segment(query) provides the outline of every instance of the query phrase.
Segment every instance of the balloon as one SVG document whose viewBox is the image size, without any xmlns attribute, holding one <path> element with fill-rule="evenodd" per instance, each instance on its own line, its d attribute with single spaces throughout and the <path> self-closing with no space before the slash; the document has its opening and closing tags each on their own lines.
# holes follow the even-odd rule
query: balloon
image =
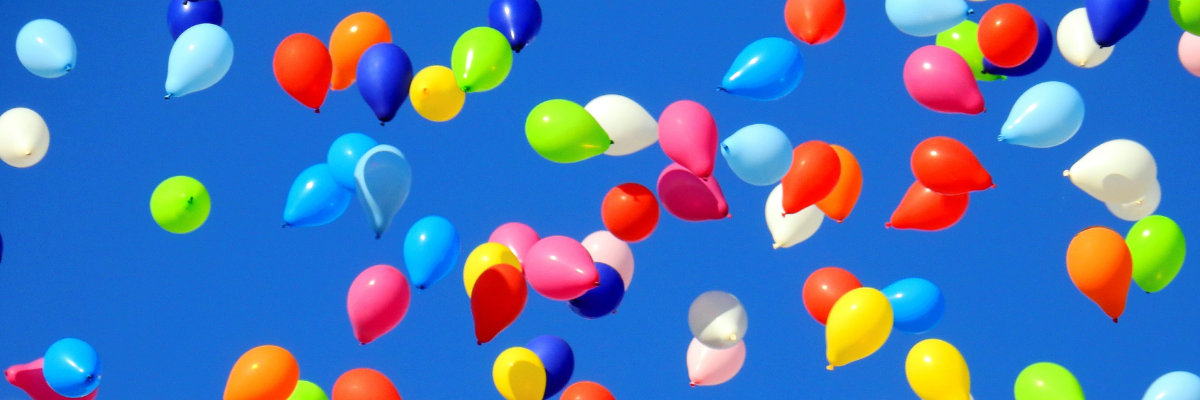
<svg viewBox="0 0 1200 400">
<path fill-rule="evenodd" d="M 1195 35 L 1200 35 L 1200 4 L 1192 0 L 1169 0 L 1168 5 L 1174 19 L 1179 26 L 1186 31 Z"/>
<path fill-rule="evenodd" d="M 942 194 L 953 195 L 988 189 L 994 187 L 991 177 L 968 147 L 954 139 L 940 136 L 926 139 L 916 146 L 911 158 L 911 167 L 914 175 L 921 184 L 929 189 Z"/>
<path fill-rule="evenodd" d="M 882 293 L 888 298 L 894 313 L 894 329 L 914 334 L 926 332 L 933 329 L 940 321 L 944 313 L 944 300 L 940 289 L 929 281 L 919 278 L 906 278 L 892 284 L 883 289 Z"/>
<path fill-rule="evenodd" d="M 832 40 L 842 28 L 845 17 L 845 4 L 843 0 L 790 0 L 786 2 L 784 14 L 786 23 L 790 32 L 798 39 L 811 45 L 818 45 Z"/>
<path fill-rule="evenodd" d="M 1059 365 L 1047 362 L 1041 362 L 1030 365 L 1021 371 L 1016 380 L 1014 387 L 1014 395 L 1016 400 L 1085 400 L 1084 393 L 1076 378 L 1066 369 Z"/>
<path fill-rule="evenodd" d="M 936 339 L 926 339 L 913 346 L 906 359 L 905 371 L 910 386 L 918 397 L 924 400 L 970 400 L 970 377 L 967 364 L 960 352 L 952 344 Z"/>
<path fill-rule="evenodd" d="M 325 392 L 317 385 L 311 382 L 303 380 L 299 380 L 292 394 L 287 400 L 329 400 L 329 399 Z"/>
<path fill-rule="evenodd" d="M 382 124 L 391 121 L 408 96 L 413 75 L 413 69 L 411 61 L 406 53 L 399 47 L 390 43 L 379 43 L 373 45 L 363 52 L 358 64 L 356 72 L 360 94 L 370 107 Z"/>
<path fill-rule="evenodd" d="M 16 48 L 18 59 L 27 70 L 35 75 L 45 78 L 56 78 L 64 75 L 72 70 L 76 65 L 77 50 L 73 37 L 67 29 L 57 22 L 47 19 L 38 19 L 25 24 L 17 35 Z"/>
<path fill-rule="evenodd" d="M 1186 31 L 1181 38 L 1178 47 L 1178 53 L 1182 64 L 1188 72 L 1200 78 L 1200 37 Z"/>
<path fill-rule="evenodd" d="M 328 152 L 326 163 L 334 180 L 342 187 L 352 191 L 356 189 L 356 181 L 354 175 L 357 165 L 362 156 L 373 148 L 378 146 L 378 142 L 368 136 L 361 133 L 348 133 L 341 136 L 332 143 Z"/>
<path fill-rule="evenodd" d="M 520 274 L 522 270 L 521 262 L 513 253 L 509 248 L 502 244 L 490 242 L 478 246 L 469 254 L 464 266 L 464 283 L 468 296 L 471 296 L 474 287 L 478 279 L 485 270 L 495 265 L 504 264 L 514 267 Z"/>
<path fill-rule="evenodd" d="M 603 263 L 617 271 L 623 283 L 622 288 L 627 289 L 632 280 L 634 269 L 634 257 L 628 244 L 616 237 L 608 231 L 597 231 L 587 236 L 581 243 L 589 253 L 594 262 Z"/>
<path fill-rule="evenodd" d="M 786 175 L 782 179 L 783 192 L 782 199 L 783 207 L 786 214 L 794 214 L 815 204 L 829 195 L 836 186 L 839 180 L 841 171 L 841 163 L 835 150 L 825 142 L 815 140 L 806 142 L 794 148 L 790 168 Z"/>
<path fill-rule="evenodd" d="M 936 45 L 948 48 L 954 51 L 966 61 L 976 80 L 985 81 L 994 81 L 1003 78 L 1003 76 L 990 74 L 984 68 L 984 56 L 980 48 L 977 35 L 979 25 L 969 20 L 965 20 L 952 28 L 936 35 Z"/>
<path fill-rule="evenodd" d="M 1116 139 L 1104 143 L 1094 148 L 1072 166 L 1070 170 L 1064 172 L 1064 176 L 1068 176 L 1075 185 L 1096 199 L 1108 203 L 1124 204 L 1136 201 L 1148 193 L 1157 181 L 1157 167 L 1152 154 L 1139 143 L 1125 139 Z"/>
<path fill-rule="evenodd" d="M 520 270 L 510 264 L 496 264 L 482 272 L 476 281 L 471 294 L 471 308 L 474 321 L 477 344 L 487 343 L 516 320 L 524 309 L 527 299 L 526 281 Z"/>
<path fill-rule="evenodd" d="M 528 251 L 540 238 L 536 231 L 527 225 L 516 222 L 512 222 L 502 225 L 492 232 L 488 240 L 489 243 L 493 243 L 500 244 L 506 247 L 516 259 L 520 261 Z"/>
<path fill-rule="evenodd" d="M 562 400 L 616 400 L 614 396 L 603 386 L 597 383 L 588 381 L 581 381 L 573 384 L 567 387 L 560 398 Z"/>
<path fill-rule="evenodd" d="M 851 213 L 861 193 L 862 185 L 862 173 L 856 158 L 846 149 L 837 145 L 830 145 L 838 155 L 840 167 L 839 179 L 832 192 L 823 199 L 814 204 L 823 212 L 832 219 L 840 223 Z"/>
<path fill-rule="evenodd" d="M 409 90 L 409 94 L 413 107 L 422 117 L 435 122 L 444 122 L 454 118 L 462 109 L 465 102 L 465 93 L 458 87 L 453 71 L 446 67 L 437 65 L 424 68 L 413 77 Z"/>
<path fill-rule="evenodd" d="M 748 325 L 748 319 L 745 308 L 735 296 L 726 292 L 713 290 L 702 294 L 693 301 L 688 312 L 688 321 L 692 334 L 700 343 L 709 348 L 721 350 L 730 348 L 741 342 L 745 335 Z"/>
<path fill-rule="evenodd" d="M 1007 68 L 1017 67 L 1030 59 L 1037 47 L 1039 29 L 1036 21 L 1025 8 L 1015 4 L 1005 3 L 994 7 L 987 12 L 980 21 L 978 35 L 979 47 L 985 58 L 997 66 Z"/>
<path fill-rule="evenodd" d="M 878 350 L 886 341 L 893 327 L 893 311 L 885 295 L 875 289 L 862 287 L 851 290 L 842 296 L 831 309 L 826 324 L 827 357 L 829 362 L 828 370 L 866 357 Z"/>
<path fill-rule="evenodd" d="M 599 286 L 591 289 L 579 297 L 568 302 L 569 308 L 576 314 L 588 319 L 596 319 L 615 312 L 623 299 L 626 289 L 624 282 L 619 272 L 612 267 L 602 262 L 596 262 L 595 267 L 599 276 Z"/>
<path fill-rule="evenodd" d="M 682 220 L 695 222 L 720 219 L 728 217 L 728 205 L 715 177 L 710 177 L 705 180 L 695 176 L 689 170 L 678 164 L 670 164 L 660 175 L 657 182 L 657 191 L 664 207 L 669 213 Z"/>
<path fill-rule="evenodd" d="M 965 213 L 969 202 L 969 193 L 954 195 L 946 195 L 935 192 L 925 187 L 918 181 L 911 185 L 900 204 L 894 212 L 886 226 L 890 228 L 903 229 L 912 229 L 928 231 L 937 231 L 951 227 L 960 220 Z"/>
<path fill-rule="evenodd" d="M 185 176 L 175 176 L 160 183 L 153 192 L 150 201 L 150 209 L 153 217 L 158 225 L 169 232 L 180 234 L 188 233 L 197 229 L 204 224 L 209 215 L 211 204 L 209 194 L 203 185 L 193 178 Z"/>
<path fill-rule="evenodd" d="M 412 225 L 405 237 L 403 254 L 407 270 L 418 290 L 422 290 L 441 280 L 454 268 L 458 260 L 461 248 L 461 243 L 459 234 L 451 222 L 441 216 L 431 215 L 422 218 Z"/>
<path fill-rule="evenodd" d="M 387 377 L 381 373 L 372 369 L 364 368 L 359 368 L 348 371 L 340 376 L 335 383 L 332 392 L 332 400 L 401 400 L 401 396 Z"/>
<path fill-rule="evenodd" d="M 1053 32 L 1048 24 L 1042 19 L 1036 16 L 1032 16 L 1038 25 L 1038 34 L 1037 45 L 1032 56 L 1027 61 L 1016 67 L 1010 68 L 1002 68 L 995 65 L 985 59 L 983 61 L 983 71 L 988 74 L 996 75 L 1017 76 L 1024 76 L 1029 75 L 1035 72 L 1045 65 L 1053 50 L 1055 37 Z"/>
<path fill-rule="evenodd" d="M 183 32 L 175 42 L 169 55 L 167 79 L 165 83 L 166 99 L 182 96 L 209 88 L 221 80 L 229 70 L 233 61 L 234 51 L 233 43 L 224 29 L 219 26 L 205 23 L 194 26 Z"/>
<path fill-rule="evenodd" d="M 463 92 L 470 93 L 485 92 L 499 86 L 507 77 L 512 67 L 513 55 L 509 42 L 501 32 L 489 27 L 477 27 L 469 30 L 459 37 L 453 48 L 451 65 L 458 85 Z"/>
<path fill-rule="evenodd" d="M 601 215 L 605 228 L 620 240 L 628 242 L 639 242 L 651 235 L 657 226 L 660 215 L 659 204 L 653 193 L 646 187 L 636 183 L 624 183 L 613 188 L 606 194 L 601 207 Z"/>
<path fill-rule="evenodd" d="M 745 363 L 746 351 L 744 342 L 739 342 L 731 347 L 724 349 L 715 349 L 706 346 L 694 337 L 689 345 L 686 358 L 691 386 L 712 386 L 724 383 L 735 377 Z"/>
<path fill-rule="evenodd" d="M 735 59 L 723 79 L 718 89 L 724 92 L 754 100 L 767 101 L 780 99 L 793 91 L 801 80 L 804 70 L 803 58 L 798 49 L 792 42 L 778 37 L 769 37 L 754 41 L 743 49 Z"/>
<path fill-rule="evenodd" d="M 816 233 L 823 221 L 824 215 L 816 205 L 809 206 L 798 213 L 786 214 L 783 207 L 783 201 L 784 193 L 782 185 L 777 185 L 772 191 L 768 197 L 765 208 L 765 216 L 768 229 L 772 237 L 774 249 L 789 248 L 806 240 Z"/>
<path fill-rule="evenodd" d="M 1114 216 L 1127 221 L 1136 221 L 1154 214 L 1161 201 L 1161 189 L 1159 183 L 1156 181 L 1148 192 L 1140 199 L 1130 203 L 1121 204 L 1113 203 L 1105 203 L 1106 207 Z"/>
<path fill-rule="evenodd" d="M 541 156 L 551 161 L 559 163 L 572 163 L 584 160 L 604 153 L 613 142 L 597 121 L 583 107 L 567 100 L 556 99 L 543 102 L 534 108 L 528 116 L 525 125 L 526 137 L 532 148 Z"/>
<path fill-rule="evenodd" d="M 1001 130 L 999 140 L 1019 145 L 1036 148 L 1049 148 L 1063 143 L 1072 138 L 1082 125 L 1085 114 L 1084 102 L 1078 91 L 1070 85 L 1062 82 L 1051 81 L 1039 84 L 1029 89 L 1017 100 Z"/>
<path fill-rule="evenodd" d="M 1189 372 L 1181 371 L 1174 371 L 1166 374 L 1155 380 L 1145 393 L 1143 400 L 1193 400 L 1200 399 L 1200 377 Z"/>
<path fill-rule="evenodd" d="M 860 282 L 851 272 L 835 267 L 824 267 L 813 272 L 805 281 L 802 292 L 803 303 L 808 313 L 818 322 L 825 326 L 831 310 L 838 300 L 847 292 L 862 287 Z"/>
<path fill-rule="evenodd" d="M 709 111 L 701 104 L 688 100 L 682 100 L 671 104 L 660 114 L 658 132 L 660 146 L 669 158 L 686 169 L 699 178 L 707 178 L 711 176 L 716 157 L 718 134 L 716 123 Z"/>
<path fill-rule="evenodd" d="M 787 136 L 776 127 L 765 124 L 755 124 L 743 128 L 721 142 L 720 152 L 736 175 L 745 182 L 758 186 L 766 186 L 778 183 L 787 173 L 791 165 L 791 150 L 793 146 Z"/>
<path fill-rule="evenodd" d="M 493 367 L 493 380 L 497 389 L 506 400 L 542 400 L 550 396 L 544 396 L 547 384 L 547 377 L 543 363 L 535 353 L 528 349 L 520 347 L 514 347 L 506 350 L 497 357 Z"/>
<path fill-rule="evenodd" d="M 102 368 L 97 354 L 93 347 L 81 340 L 73 338 L 66 338 L 57 341 L 48 348 L 43 357 L 42 370 L 45 381 L 54 392 L 65 397 L 76 398 L 85 396 L 93 392 L 101 382 Z"/>
<path fill-rule="evenodd" d="M 32 400 L 68 400 L 72 398 L 63 396 L 57 393 L 48 385 L 43 372 L 43 359 L 40 358 L 29 363 L 20 365 L 15 365 L 10 367 L 5 370 L 5 377 L 9 383 L 25 391 Z M 79 400 L 94 400 L 98 392 L 98 388 L 89 394 L 79 398 Z"/>
<path fill-rule="evenodd" d="M 302 104 L 319 112 L 319 108 L 325 101 L 329 88 L 333 66 L 327 48 L 318 38 L 305 33 L 296 33 L 285 38 L 278 46 L 274 54 L 273 67 L 276 80 L 287 93 Z M 215 0 L 198 2 L 189 1 L 193 4 L 208 3 L 219 3 Z M 170 0 L 172 4 L 178 4 L 179 0 Z"/>
<path fill-rule="evenodd" d="M 367 12 L 359 12 L 350 15 L 339 22 L 331 35 L 329 43 L 329 49 L 334 68 L 331 79 L 333 90 L 344 90 L 354 83 L 356 79 L 357 66 L 362 55 L 368 48 L 378 43 L 392 43 L 392 37 L 390 29 L 385 21 L 377 15 Z"/>
<path fill-rule="evenodd" d="M 1186 253 L 1186 243 L 1184 235 L 1179 226 L 1170 218 L 1159 215 L 1152 215 L 1137 222 L 1126 235 L 1125 240 L 1130 252 L 1132 261 L 1132 277 L 1139 287 L 1149 293 L 1157 292 L 1168 286 L 1178 273 L 1184 261 Z"/>
<path fill-rule="evenodd" d="M 223 11 L 219 0 L 168 0 L 167 20 L 170 32 L 174 39 L 178 39 L 181 34 L 189 28 L 199 24 L 206 23 L 220 26 L 223 22 Z"/>
<path fill-rule="evenodd" d="M 540 6 L 536 0 L 493 0 L 489 8 L 488 22 L 490 27 L 503 34 L 511 45 L 512 51 L 519 53 L 524 47 L 534 40 L 540 29 L 542 22 L 542 12 Z"/>
<path fill-rule="evenodd" d="M 906 88 L 910 96 L 921 105 L 934 111 L 945 113 L 979 114 L 985 110 L 985 104 L 972 71 L 966 61 L 953 50 L 941 46 L 929 45 L 918 49 L 911 54 L 906 62 L 903 75 Z"/>
<path fill-rule="evenodd" d="M 613 156 L 621 156 L 634 153 L 652 145 L 658 141 L 658 122 L 642 106 L 630 99 L 620 95 L 610 94 L 598 97 L 589 102 L 584 108 L 599 124 L 613 142 L 603 154 Z"/>
<path fill-rule="evenodd" d="M 294 391 L 299 381 L 299 366 L 291 353 L 281 347 L 270 345 L 266 345 L 253 348 L 242 355 L 231 369 L 224 393 L 223 400 L 287 400 Z M 334 396 L 338 400 L 337 389 L 335 385 Z"/>
<path fill-rule="evenodd" d="M 366 152 L 359 160 L 355 170 L 356 188 L 359 199 L 370 219 L 377 238 L 388 229 L 394 216 L 402 206 L 408 196 L 412 181 L 411 167 L 403 154 L 391 145 L 379 145 Z"/>
<path fill-rule="evenodd" d="M 13 108 L 0 115 L 0 158 L 8 165 L 19 168 L 25 168 L 35 165 L 43 159 L 47 153 L 50 139 L 48 127 L 42 117 L 34 111 L 27 108 Z"/>
<path fill-rule="evenodd" d="M 548 399 L 563 389 L 569 381 L 574 370 L 574 356 L 569 344 L 560 338 L 552 335 L 543 335 L 533 339 L 526 344 L 526 348 L 534 353 L 543 365 L 546 378 L 545 388 L 543 398 Z"/>
<path fill-rule="evenodd" d="M 550 236 L 540 240 L 531 247 L 524 262 L 524 272 L 531 286 L 540 294 L 552 300 L 565 301 L 579 297 L 590 289 L 599 286 L 599 277 L 590 254 L 579 242 L 565 236 Z"/>
<path fill-rule="evenodd" d="M 965 20 L 970 11 L 965 1 L 961 0 L 886 0 L 885 7 L 888 18 L 899 30 L 906 34 L 919 37 L 925 37 L 932 36 L 951 28 Z"/>
<path fill-rule="evenodd" d="M 1103 47 L 1111 47 L 1134 30 L 1142 20 L 1149 8 L 1149 1 L 1133 0 L 1086 0 L 1085 7 L 1088 17 L 1093 27 L 1093 36 L 1097 44 Z"/>
<path fill-rule="evenodd" d="M 332 222 L 342 215 L 350 203 L 353 193 L 338 184 L 332 174 L 332 168 L 327 164 L 323 163 L 311 166 L 307 168 L 297 176 L 289 192 L 283 215 L 284 226 L 294 226 L 298 227 L 319 226 Z"/>
<path fill-rule="evenodd" d="M 380 264 L 367 268 L 358 275 L 351 285 L 347 297 L 347 309 L 355 338 L 363 345 L 370 343 L 392 330 L 402 321 L 408 310 L 411 298 L 408 281 L 400 271 L 389 265 Z"/>
<path fill-rule="evenodd" d="M 1057 30 L 1057 42 L 1060 52 L 1069 63 L 1082 68 L 1093 68 L 1105 62 L 1113 52 L 1114 46 L 1102 47 L 1096 43 L 1086 9 L 1078 8 L 1068 13 L 1061 21 Z"/>
<path fill-rule="evenodd" d="M 1073 283 L 1082 293 L 1102 308 L 1104 312 L 1116 322 L 1125 309 L 1127 295 L 1132 277 L 1132 263 L 1131 252 L 1123 237 L 1111 229 L 1102 227 L 1093 227 L 1084 230 L 1073 238 L 1067 250 L 1067 269 Z"/>
</svg>

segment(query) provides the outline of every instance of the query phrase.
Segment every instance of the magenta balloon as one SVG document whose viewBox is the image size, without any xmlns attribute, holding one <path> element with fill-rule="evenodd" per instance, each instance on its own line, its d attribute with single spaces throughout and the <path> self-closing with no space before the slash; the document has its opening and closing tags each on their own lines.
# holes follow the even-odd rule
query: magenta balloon
<svg viewBox="0 0 1200 400">
<path fill-rule="evenodd" d="M 905 65 L 903 75 L 906 88 L 911 97 L 920 104 L 934 111 L 945 113 L 979 114 L 985 110 L 984 100 L 969 65 L 959 54 L 949 48 L 933 45 L 928 45 L 918 49 L 909 56 Z"/>
<path fill-rule="evenodd" d="M 517 222 L 511 222 L 502 225 L 493 231 L 487 242 L 500 244 L 505 246 L 517 257 L 519 261 L 523 262 L 524 256 L 528 251 L 540 238 L 536 231 L 527 225 Z"/>
<path fill-rule="evenodd" d="M 31 362 L 24 364 L 11 366 L 5 370 L 5 375 L 8 382 L 13 385 L 25 391 L 32 400 L 92 400 L 97 396 L 98 388 L 94 390 L 89 394 L 82 397 L 73 399 L 60 395 L 52 389 L 46 381 L 43 372 L 43 359 L 39 358 Z"/>
<path fill-rule="evenodd" d="M 746 355 L 745 341 L 740 341 L 731 348 L 720 350 L 707 347 L 694 337 L 688 348 L 686 359 L 689 377 L 692 386 L 711 386 L 725 383 L 737 375 L 744 363 Z"/>
<path fill-rule="evenodd" d="M 522 264 L 527 281 L 538 293 L 552 300 L 565 301 L 575 299 L 599 284 L 599 276 L 589 252 L 576 240 L 562 236 L 551 236 L 540 240 L 531 247 Z"/>
<path fill-rule="evenodd" d="M 680 219 L 693 222 L 720 219 L 728 216 L 728 206 L 715 176 L 705 180 L 693 175 L 690 171 L 678 164 L 672 164 L 662 171 L 658 179 L 657 188 L 659 199 L 668 212 Z"/>
<path fill-rule="evenodd" d="M 347 298 L 347 308 L 354 335 L 361 344 L 370 343 L 396 327 L 406 315 L 410 302 L 410 289 L 407 279 L 398 269 L 388 265 L 375 265 L 361 272 L 351 285 Z"/>
<path fill-rule="evenodd" d="M 701 104 L 688 100 L 680 100 L 668 106 L 659 117 L 658 131 L 660 147 L 672 161 L 681 165 L 695 175 L 704 178 L 711 176 L 717 151 L 718 133 L 716 124 L 710 112 Z"/>
</svg>

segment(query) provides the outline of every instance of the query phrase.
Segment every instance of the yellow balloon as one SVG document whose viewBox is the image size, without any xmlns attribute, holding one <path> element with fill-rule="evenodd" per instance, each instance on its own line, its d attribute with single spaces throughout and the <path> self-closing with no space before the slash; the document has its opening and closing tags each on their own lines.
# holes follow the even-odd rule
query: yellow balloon
<svg viewBox="0 0 1200 400">
<path fill-rule="evenodd" d="M 435 65 L 424 68 L 415 75 L 411 81 L 409 97 L 414 108 L 422 117 L 435 122 L 443 122 L 454 118 L 461 110 L 465 102 L 466 93 L 459 88 L 452 70 L 444 66 Z"/>
<path fill-rule="evenodd" d="M 828 369 L 832 370 L 836 366 L 842 366 L 870 355 L 883 346 L 889 336 L 893 326 L 893 311 L 887 297 L 875 288 L 856 288 L 845 294 L 834 304 L 827 319 L 826 330 Z"/>
<path fill-rule="evenodd" d="M 522 347 L 514 347 L 506 350 L 497 357 L 493 367 L 493 378 L 496 388 L 506 400 L 542 400 L 544 393 L 547 379 L 543 364 L 537 355 L 530 350 Z"/>
<path fill-rule="evenodd" d="M 468 295 L 470 297 L 475 283 L 478 278 L 484 271 L 493 266 L 499 264 L 507 264 L 521 270 L 520 262 L 517 258 L 506 246 L 495 243 L 485 243 L 475 248 L 469 255 L 465 262 L 463 275 L 465 287 Z"/>
<path fill-rule="evenodd" d="M 908 354 L 905 368 L 908 381 L 914 392 L 923 400 L 971 400 L 969 370 L 966 362 L 958 350 L 952 344 L 936 339 L 928 339 L 920 342 L 913 347 Z"/>
</svg>

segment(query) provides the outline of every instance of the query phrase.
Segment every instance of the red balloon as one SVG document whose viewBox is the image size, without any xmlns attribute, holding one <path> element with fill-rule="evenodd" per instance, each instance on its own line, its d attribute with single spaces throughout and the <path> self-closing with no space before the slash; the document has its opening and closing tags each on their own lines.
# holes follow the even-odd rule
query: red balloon
<svg viewBox="0 0 1200 400">
<path fill-rule="evenodd" d="M 330 87 L 333 66 L 329 51 L 321 41 L 312 35 L 301 33 L 296 33 L 285 38 L 278 46 L 274 55 L 273 67 L 275 77 L 282 88 L 291 96 L 304 105 L 319 112 L 319 107 L 323 104 Z"/>
<path fill-rule="evenodd" d="M 820 201 L 830 194 L 836 186 L 841 172 L 841 164 L 836 151 L 827 143 L 820 141 L 810 141 L 797 146 L 793 151 L 793 158 L 790 169 L 782 179 L 783 193 L 783 206 L 786 214 L 794 214 Z"/>
<path fill-rule="evenodd" d="M 893 213 L 890 221 L 885 225 L 890 228 L 935 231 L 947 228 L 958 222 L 966 212 L 969 201 L 969 194 L 946 195 L 935 192 L 923 186 L 918 182 L 914 182 L 905 195 L 899 206 Z"/>
<path fill-rule="evenodd" d="M 477 280 L 472 290 L 470 302 L 474 321 L 477 344 L 487 343 L 516 320 L 523 310 L 527 300 L 528 291 L 525 279 L 521 271 L 515 267 L 507 264 L 497 264 L 484 271 Z"/>
<path fill-rule="evenodd" d="M 827 42 L 835 37 L 842 27 L 845 19 L 845 4 L 843 0 L 788 0 L 785 6 L 785 21 L 791 33 L 800 40 L 812 45 L 817 45 Z"/>
<path fill-rule="evenodd" d="M 825 267 L 813 272 L 806 280 L 803 287 L 802 296 L 805 307 L 809 314 L 818 322 L 824 325 L 833 306 L 845 293 L 851 290 L 862 287 L 861 282 L 851 273 L 843 269 L 835 267 Z"/>
<path fill-rule="evenodd" d="M 597 383 L 588 381 L 581 381 L 571 385 L 564 390 L 561 396 L 561 400 L 615 400 L 615 397 L 603 386 Z"/>
<path fill-rule="evenodd" d="M 967 146 L 957 140 L 946 137 L 931 137 L 917 145 L 911 157 L 911 167 L 915 177 L 924 187 L 941 194 L 953 195 L 988 189 L 995 186 L 990 175 Z"/>
<path fill-rule="evenodd" d="M 401 400 L 401 396 L 390 380 L 384 375 L 376 370 L 365 368 L 359 368 L 348 371 L 340 376 L 335 383 L 332 392 L 332 400 Z"/>
<path fill-rule="evenodd" d="M 1027 61 L 1033 54 L 1037 47 L 1039 32 L 1037 23 L 1032 15 L 1024 8 L 1015 4 L 1001 4 L 990 9 L 980 20 L 977 35 L 977 40 L 984 57 L 989 61 L 999 67 L 1006 68 L 1016 67 Z"/>
<path fill-rule="evenodd" d="M 636 183 L 625 183 L 611 189 L 603 201 L 601 211 L 603 222 L 607 230 L 620 240 L 627 242 L 637 242 L 645 239 L 654 231 L 659 221 L 660 213 L 658 201 L 650 190 L 644 186 Z"/>
</svg>

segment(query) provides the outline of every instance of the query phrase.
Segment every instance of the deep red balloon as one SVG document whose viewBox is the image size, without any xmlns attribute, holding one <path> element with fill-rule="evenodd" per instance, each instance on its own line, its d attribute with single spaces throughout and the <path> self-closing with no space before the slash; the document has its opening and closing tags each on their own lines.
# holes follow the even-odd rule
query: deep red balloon
<svg viewBox="0 0 1200 400">
<path fill-rule="evenodd" d="M 318 111 L 325 100 L 330 87 L 333 66 L 329 51 L 320 40 L 310 34 L 298 33 L 287 37 L 277 46 L 273 63 L 274 74 L 281 87 L 292 97 L 304 105 Z"/>
<path fill-rule="evenodd" d="M 893 213 L 890 221 L 885 225 L 890 228 L 935 231 L 948 228 L 958 222 L 967 211 L 969 200 L 969 193 L 954 195 L 944 195 L 925 188 L 920 182 L 914 182 L 905 195 L 899 206 Z"/>
<path fill-rule="evenodd" d="M 478 344 L 487 343 L 516 320 L 523 310 L 527 301 L 528 291 L 525 279 L 521 271 L 515 267 L 507 264 L 497 264 L 484 271 L 476 281 L 471 294 L 471 307 L 474 320 L 476 338 Z"/>
<path fill-rule="evenodd" d="M 824 325 L 833 306 L 845 293 L 851 290 L 862 287 L 861 282 L 851 273 L 843 269 L 835 267 L 825 267 L 813 272 L 805 281 L 802 292 L 803 303 L 809 314 L 818 322 Z"/>
<path fill-rule="evenodd" d="M 827 143 L 820 141 L 808 141 L 794 148 L 793 153 L 793 159 L 789 170 L 782 179 L 783 193 L 783 206 L 786 214 L 794 214 L 820 201 L 830 194 L 836 186 L 841 172 L 841 164 L 836 151 Z"/>
<path fill-rule="evenodd" d="M 654 231 L 659 221 L 660 215 L 659 205 L 654 193 L 644 186 L 636 183 L 625 183 L 611 189 L 603 201 L 601 209 L 602 219 L 606 229 L 619 239 L 626 242 L 637 242 L 645 239 Z"/>
<path fill-rule="evenodd" d="M 994 187 L 991 176 L 967 146 L 957 140 L 946 137 L 933 137 L 923 141 L 915 147 L 911 160 L 911 168 L 916 179 L 925 187 L 937 193 L 952 195 L 988 189 Z"/>
<path fill-rule="evenodd" d="M 977 40 L 984 57 L 994 65 L 1004 68 L 1012 68 L 1021 65 L 1031 57 L 1036 49 L 1038 43 L 1039 29 L 1036 21 L 1026 9 L 1016 4 L 1001 4 L 990 9 L 980 20 L 977 35 Z"/>
</svg>

